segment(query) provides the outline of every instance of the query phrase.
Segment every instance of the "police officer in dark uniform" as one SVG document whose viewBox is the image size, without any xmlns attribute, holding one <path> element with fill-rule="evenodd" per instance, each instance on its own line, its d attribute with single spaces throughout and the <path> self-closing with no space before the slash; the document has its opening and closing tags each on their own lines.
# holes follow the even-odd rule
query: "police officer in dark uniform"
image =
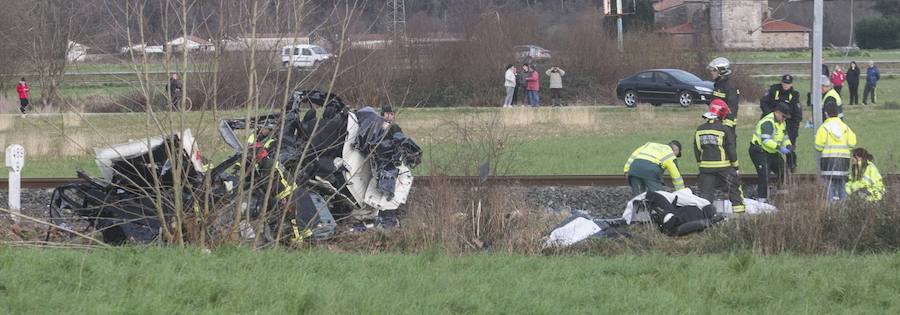
<svg viewBox="0 0 900 315">
<path fill-rule="evenodd" d="M 781 77 L 781 83 L 771 85 L 767 93 L 760 101 L 761 113 L 762 111 L 761 119 L 771 113 L 780 104 L 785 104 L 789 112 L 787 113 L 789 118 L 785 121 L 786 125 L 786 133 L 792 144 L 796 144 L 799 133 L 799 127 L 802 120 L 802 109 L 799 102 L 800 98 L 799 92 L 793 89 L 792 83 L 793 79 L 793 75 L 787 74 Z M 796 170 L 797 162 L 796 152 L 792 149 L 790 153 L 786 155 L 786 160 L 787 168 L 791 174 Z"/>
<path fill-rule="evenodd" d="M 714 89 L 712 95 L 712 99 L 722 99 L 728 106 L 730 111 L 723 121 L 724 125 L 734 130 L 736 126 L 740 100 L 740 91 L 732 85 L 729 81 L 730 76 L 732 72 L 730 61 L 722 56 L 714 59 L 709 63 L 707 68 L 710 72 L 711 76 L 714 81 Z"/>
</svg>

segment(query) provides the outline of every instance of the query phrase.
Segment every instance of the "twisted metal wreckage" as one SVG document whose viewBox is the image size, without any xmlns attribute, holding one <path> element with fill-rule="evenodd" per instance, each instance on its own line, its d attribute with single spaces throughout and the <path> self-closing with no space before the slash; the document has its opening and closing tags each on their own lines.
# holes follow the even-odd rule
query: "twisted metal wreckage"
<svg viewBox="0 0 900 315">
<path fill-rule="evenodd" d="M 73 227 L 79 224 L 85 229 L 101 231 L 105 243 L 150 242 L 172 233 L 173 221 L 186 222 L 185 216 L 210 227 L 206 233 L 227 233 L 237 225 L 240 237 L 246 239 L 259 238 L 265 242 L 328 238 L 336 233 L 336 219 L 350 217 L 356 220 L 375 220 L 381 211 L 395 210 L 405 203 L 413 182 L 412 169 L 421 162 L 422 149 L 393 123 L 385 120 L 369 106 L 353 112 L 338 96 L 317 91 L 295 91 L 284 114 L 273 113 L 248 119 L 221 119 L 218 132 L 233 151 L 232 155 L 214 167 L 205 165 L 190 130 L 165 137 L 157 137 L 96 150 L 96 160 L 102 176 L 96 179 L 78 170 L 80 180 L 54 189 L 49 209 L 51 220 L 55 225 Z M 238 130 L 251 130 L 249 140 L 241 141 Z M 261 225 L 263 231 L 253 231 Z M 309 107 L 305 114 L 300 110 Z"/>
</svg>

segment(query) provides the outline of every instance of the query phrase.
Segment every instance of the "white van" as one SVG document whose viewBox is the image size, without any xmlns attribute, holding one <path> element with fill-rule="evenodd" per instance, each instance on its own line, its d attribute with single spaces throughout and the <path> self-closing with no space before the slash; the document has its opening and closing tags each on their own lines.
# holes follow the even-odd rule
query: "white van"
<svg viewBox="0 0 900 315">
<path fill-rule="evenodd" d="M 296 67 L 316 67 L 321 63 L 331 58 L 332 54 L 328 53 L 324 48 L 316 45 L 300 44 L 296 45 L 291 45 L 282 47 L 281 59 L 284 66 L 292 65 Z"/>
</svg>

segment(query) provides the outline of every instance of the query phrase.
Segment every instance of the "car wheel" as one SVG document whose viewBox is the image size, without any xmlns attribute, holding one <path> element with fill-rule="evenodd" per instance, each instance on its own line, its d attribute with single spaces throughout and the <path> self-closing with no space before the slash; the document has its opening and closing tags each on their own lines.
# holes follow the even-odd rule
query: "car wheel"
<svg viewBox="0 0 900 315">
<path fill-rule="evenodd" d="M 636 94 L 634 90 L 627 90 L 624 92 L 623 99 L 626 106 L 627 107 L 632 108 L 636 106 L 637 102 Z"/>
<path fill-rule="evenodd" d="M 662 105 L 662 103 L 655 102 L 650 104 L 653 106 L 658 107 Z"/>
<path fill-rule="evenodd" d="M 289 62 L 287 61 L 285 61 L 282 63 L 284 67 L 288 67 L 289 66 Z"/>
<path fill-rule="evenodd" d="M 693 103 L 693 99 L 691 93 L 688 91 L 682 91 L 679 95 L 679 104 L 683 107 L 688 107 Z"/>
</svg>

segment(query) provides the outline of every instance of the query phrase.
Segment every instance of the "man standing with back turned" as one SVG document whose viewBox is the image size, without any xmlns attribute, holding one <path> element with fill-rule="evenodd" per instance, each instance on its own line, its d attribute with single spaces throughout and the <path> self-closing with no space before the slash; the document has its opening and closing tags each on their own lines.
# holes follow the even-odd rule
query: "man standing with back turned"
<svg viewBox="0 0 900 315">
<path fill-rule="evenodd" d="M 710 104 L 708 112 L 702 115 L 707 121 L 698 127 L 694 139 L 694 152 L 699 168 L 698 184 L 700 189 L 699 196 L 711 202 L 715 199 L 715 193 L 718 188 L 726 193 L 732 204 L 733 213 L 741 213 L 745 211 L 738 170 L 739 165 L 737 157 L 735 136 L 732 128 L 723 125 L 723 121 L 729 112 L 729 107 L 720 99 L 714 99 Z"/>
</svg>

